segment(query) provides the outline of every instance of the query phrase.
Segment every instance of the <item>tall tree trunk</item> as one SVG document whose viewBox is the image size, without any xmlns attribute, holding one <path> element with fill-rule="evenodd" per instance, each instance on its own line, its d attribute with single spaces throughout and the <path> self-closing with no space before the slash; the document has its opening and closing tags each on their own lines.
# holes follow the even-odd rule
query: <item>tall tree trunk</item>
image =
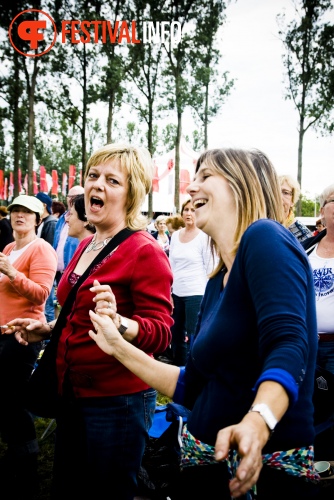
<svg viewBox="0 0 334 500">
<path fill-rule="evenodd" d="M 112 90 L 109 96 L 108 109 L 107 128 L 107 142 L 108 144 L 112 143 L 112 128 L 113 116 L 114 104 L 114 100 L 115 96 L 113 91 Z"/>
<path fill-rule="evenodd" d="M 298 168 L 297 179 L 300 185 L 301 188 L 302 186 L 302 166 L 303 144 L 303 140 L 305 131 L 304 130 L 304 115 L 302 114 L 301 113 L 300 118 L 299 134 L 298 147 Z M 296 214 L 297 216 L 301 216 L 301 200 L 299 199 L 296 205 Z"/>
<path fill-rule="evenodd" d="M 153 100 L 149 98 L 148 105 L 148 131 L 147 135 L 148 139 L 148 149 L 151 155 L 153 156 Z M 151 220 L 153 216 L 153 196 L 152 187 L 151 185 L 151 189 L 148 195 L 148 214 L 149 220 Z"/>
<path fill-rule="evenodd" d="M 38 72 L 38 68 L 37 57 L 35 57 L 33 64 L 33 71 L 30 86 L 28 80 L 28 86 L 29 90 L 28 101 L 29 102 L 28 107 L 29 112 L 28 123 L 28 195 L 34 195 L 33 184 L 33 171 L 34 149 L 35 118 L 34 109 L 35 96 L 36 80 Z M 27 77 L 29 81 L 29 76 L 27 73 Z"/>
<path fill-rule="evenodd" d="M 82 132 L 81 130 L 82 136 L 82 171 L 84 171 L 86 166 L 87 159 L 86 142 L 86 135 L 87 113 L 87 74 L 86 67 L 87 69 L 86 58 L 86 46 L 87 45 L 83 44 L 83 105 Z"/>
<path fill-rule="evenodd" d="M 208 118 L 209 98 L 209 84 L 206 84 L 205 93 L 205 101 L 204 120 L 204 149 L 207 149 L 208 147 L 208 124 L 209 118 Z"/>
<path fill-rule="evenodd" d="M 19 67 L 18 52 L 14 50 L 14 91 L 13 114 L 13 142 L 14 164 L 14 197 L 19 196 L 19 178 L 18 174 L 19 170 L 20 146 L 20 142 L 21 126 L 19 115 L 19 91 L 18 87 L 19 81 Z"/>
<path fill-rule="evenodd" d="M 180 146 L 182 130 L 182 112 L 179 110 L 177 110 L 177 129 L 175 147 L 175 182 L 174 205 L 177 213 L 180 211 Z"/>
</svg>

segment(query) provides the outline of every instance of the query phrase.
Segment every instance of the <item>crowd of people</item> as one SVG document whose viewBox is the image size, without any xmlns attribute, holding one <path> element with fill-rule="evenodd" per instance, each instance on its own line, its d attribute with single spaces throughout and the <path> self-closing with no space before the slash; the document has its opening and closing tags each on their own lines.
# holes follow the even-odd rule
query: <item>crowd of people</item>
<svg viewBox="0 0 334 500">
<path fill-rule="evenodd" d="M 281 499 L 288 495 L 298 498 L 315 498 L 319 491 L 319 478 L 314 467 L 313 389 L 316 363 L 334 373 L 334 201 L 334 184 L 327 185 L 320 197 L 321 212 L 316 236 L 293 215 L 300 193 L 299 183 L 289 175 L 279 176 L 263 151 L 232 148 L 206 150 L 200 157 L 179 214 L 157 216 L 150 225 L 140 210 L 152 184 L 152 161 L 147 149 L 119 143 L 105 145 L 93 153 L 86 165 L 83 186 L 72 186 L 64 205 L 43 193 L 34 196 L 20 195 L 0 211 L 6 226 L 6 241 L 0 252 L 0 288 L 1 310 L 0 365 L 2 405 L 0 411 L 0 434 L 7 447 L 7 470 L 24 471 L 33 492 L 37 482 L 36 465 L 38 450 L 33 416 L 24 406 L 25 391 L 42 345 L 57 327 L 57 318 L 49 314 L 48 303 L 54 305 L 55 296 L 61 307 L 71 307 L 59 336 L 56 358 L 59 400 L 57 412 L 52 491 L 52 499 L 91 495 L 100 499 L 109 498 L 110 483 L 117 500 L 133 500 L 138 494 L 137 477 L 156 409 L 157 391 L 191 411 L 183 430 L 182 469 L 174 499 L 196 498 L 204 483 L 207 498 L 234 498 Z M 69 304 L 70 291 L 78 285 L 75 298 Z"/>
</svg>

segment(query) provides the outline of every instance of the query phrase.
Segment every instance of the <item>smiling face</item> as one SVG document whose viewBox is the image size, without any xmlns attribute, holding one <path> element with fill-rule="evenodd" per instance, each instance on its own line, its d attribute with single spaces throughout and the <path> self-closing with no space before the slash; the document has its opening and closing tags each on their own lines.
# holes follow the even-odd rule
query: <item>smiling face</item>
<svg viewBox="0 0 334 500">
<path fill-rule="evenodd" d="M 37 220 L 36 213 L 27 208 L 20 205 L 15 205 L 11 210 L 10 220 L 13 229 L 17 234 L 21 236 L 30 234 L 35 234 L 35 229 L 37 225 L 36 218 Z"/>
<path fill-rule="evenodd" d="M 194 181 L 188 186 L 187 191 L 191 196 L 196 215 L 196 225 L 202 230 L 217 241 L 225 231 L 235 231 L 236 217 L 236 206 L 231 187 L 223 175 L 220 174 L 204 162 L 200 167 L 195 175 Z"/>
<path fill-rule="evenodd" d="M 87 219 L 96 226 L 97 232 L 109 232 L 121 226 L 125 226 L 127 206 L 128 181 L 126 172 L 120 166 L 119 161 L 114 160 L 103 164 L 90 167 L 85 182 L 85 206 Z"/>
</svg>

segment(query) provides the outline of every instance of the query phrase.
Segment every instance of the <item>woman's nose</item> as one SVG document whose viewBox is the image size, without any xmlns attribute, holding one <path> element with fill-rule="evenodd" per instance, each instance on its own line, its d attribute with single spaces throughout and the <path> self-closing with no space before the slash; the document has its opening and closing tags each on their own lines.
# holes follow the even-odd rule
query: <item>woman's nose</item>
<svg viewBox="0 0 334 500">
<path fill-rule="evenodd" d="M 196 185 L 196 183 L 197 182 L 193 181 L 187 186 L 186 190 L 188 194 L 192 194 L 190 193 L 195 192 L 199 189 L 198 188 Z"/>
<path fill-rule="evenodd" d="M 101 176 L 96 177 L 94 181 L 94 184 L 93 184 L 95 188 L 100 189 L 104 186 L 104 180 L 103 175 L 99 175 Z"/>
</svg>

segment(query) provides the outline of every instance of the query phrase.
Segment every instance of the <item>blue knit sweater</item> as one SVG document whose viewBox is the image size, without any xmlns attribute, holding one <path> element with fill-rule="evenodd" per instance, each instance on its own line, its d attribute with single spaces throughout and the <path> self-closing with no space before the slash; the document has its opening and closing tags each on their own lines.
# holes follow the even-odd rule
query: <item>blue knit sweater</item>
<svg viewBox="0 0 334 500">
<path fill-rule="evenodd" d="M 313 444 L 314 437 L 312 397 L 317 346 L 317 335 L 315 301 L 312 272 L 306 255 L 297 239 L 285 228 L 273 220 L 262 219 L 252 224 L 243 235 L 226 287 L 222 286 L 223 272 L 209 280 L 202 303 L 197 328 L 197 333 L 184 375 L 185 391 L 184 404 L 192 409 L 188 422 L 189 431 L 197 438 L 209 444 L 214 445 L 218 431 L 226 426 L 239 422 L 248 411 L 254 399 L 256 383 L 264 372 L 278 372 L 287 376 L 287 389 L 290 395 L 290 405 L 265 448 L 264 453 Z"/>
</svg>

